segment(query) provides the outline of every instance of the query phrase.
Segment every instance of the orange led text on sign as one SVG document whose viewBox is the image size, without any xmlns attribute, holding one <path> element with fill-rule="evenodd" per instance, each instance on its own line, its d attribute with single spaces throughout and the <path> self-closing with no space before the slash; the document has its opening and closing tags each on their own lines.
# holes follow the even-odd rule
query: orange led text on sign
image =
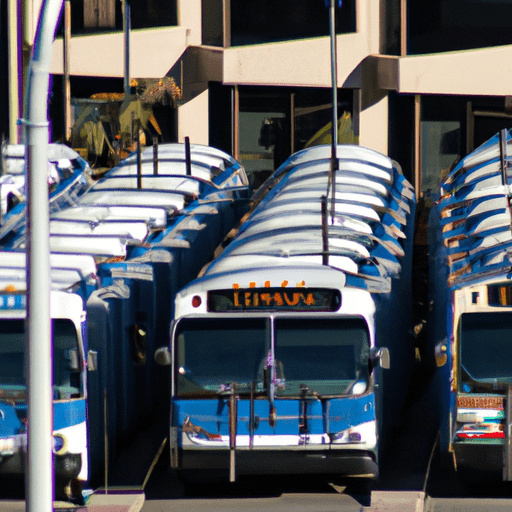
<svg viewBox="0 0 512 512">
<path fill-rule="evenodd" d="M 313 293 L 291 292 L 284 291 L 271 293 L 257 290 L 251 291 L 238 291 L 234 290 L 233 305 L 236 307 L 258 307 L 262 306 L 271 307 L 296 306 L 301 305 L 314 306 L 316 303 Z"/>
</svg>

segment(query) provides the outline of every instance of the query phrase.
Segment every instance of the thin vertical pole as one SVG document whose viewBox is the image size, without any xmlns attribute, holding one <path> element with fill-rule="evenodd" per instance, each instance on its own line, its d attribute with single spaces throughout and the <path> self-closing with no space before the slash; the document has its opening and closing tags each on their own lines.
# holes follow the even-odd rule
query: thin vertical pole
<svg viewBox="0 0 512 512">
<path fill-rule="evenodd" d="M 239 90 L 236 84 L 233 89 L 233 111 L 232 115 L 233 119 L 233 146 L 232 151 L 233 157 L 237 160 L 239 160 L 239 149 L 240 151 L 239 144 Z"/>
<path fill-rule="evenodd" d="M 16 144 L 19 142 L 17 122 L 19 117 L 19 79 L 18 70 L 19 66 L 18 51 L 19 34 L 18 31 L 18 0 L 8 0 L 8 27 L 9 31 L 8 40 L 9 62 L 9 143 Z"/>
<path fill-rule="evenodd" d="M 142 189 L 142 170 L 141 151 L 140 130 L 137 126 L 136 145 L 137 150 L 136 148 L 137 154 L 136 152 L 137 160 L 137 187 L 139 190 Z"/>
<path fill-rule="evenodd" d="M 330 0 L 329 21 L 330 19 L 330 37 L 331 59 L 331 70 L 332 92 L 332 104 L 333 108 L 332 113 L 332 143 L 333 149 L 332 149 L 334 157 L 336 156 L 336 146 L 338 139 L 338 126 L 337 119 L 338 121 L 337 104 L 337 64 L 336 41 L 336 35 L 335 28 L 336 30 L 335 4 L 335 0 Z"/>
<path fill-rule="evenodd" d="M 506 162 L 507 160 L 507 136 L 508 132 L 507 129 L 502 129 L 499 133 L 500 160 L 500 165 L 502 177 L 503 185 L 506 186 L 508 185 Z"/>
<path fill-rule="evenodd" d="M 25 101 L 26 125 L 27 198 L 27 334 L 26 338 L 28 401 L 26 508 L 27 512 L 52 512 L 53 498 L 53 459 L 52 350 L 50 304 L 50 269 L 48 179 L 47 173 L 49 129 L 48 118 L 49 75 L 53 40 L 64 0 L 44 0 L 42 6 L 30 63 Z"/>
<path fill-rule="evenodd" d="M 153 173 L 155 176 L 158 175 L 158 137 L 156 136 L 154 137 L 153 138 Z"/>
<path fill-rule="evenodd" d="M 328 255 L 329 257 L 328 248 L 328 234 L 327 211 L 327 198 L 325 195 L 321 197 L 321 204 L 322 226 L 322 248 L 323 246 L 322 255 L 322 265 L 328 265 Z"/>
<path fill-rule="evenodd" d="M 231 45 L 231 0 L 223 0 L 223 48 L 229 48 Z"/>
<path fill-rule="evenodd" d="M 420 198 L 421 192 L 421 158 L 422 154 L 421 147 L 421 95 L 415 95 L 414 112 L 414 165 L 415 183 L 416 199 Z"/>
<path fill-rule="evenodd" d="M 337 80 L 337 63 L 336 40 L 336 27 L 335 4 L 335 0 L 330 0 L 330 31 L 331 53 L 331 69 L 332 91 L 332 138 L 330 170 L 331 180 L 331 218 L 334 223 L 335 209 L 335 199 L 336 181 L 335 176 L 338 169 L 337 151 L 338 135 Z"/>
<path fill-rule="evenodd" d="M 187 177 L 192 175 L 191 162 L 191 157 L 190 140 L 188 136 L 186 136 L 185 139 L 185 155 L 186 173 Z"/>
<path fill-rule="evenodd" d="M 71 0 L 65 0 L 64 9 L 64 34 L 63 49 L 64 71 L 63 89 L 64 101 L 64 131 L 63 138 L 66 142 L 70 140 L 71 136 L 71 100 L 70 77 L 70 51 L 71 29 Z"/>
<path fill-rule="evenodd" d="M 407 56 L 407 0 L 400 0 L 400 56 Z"/>
<path fill-rule="evenodd" d="M 230 482 L 235 482 L 236 478 L 236 448 L 237 426 L 237 404 L 236 387 L 236 383 L 231 383 L 231 393 L 229 399 L 229 437 L 230 459 Z"/>
<path fill-rule="evenodd" d="M 125 101 L 128 97 L 130 92 L 130 40 L 131 18 L 131 13 L 130 4 L 129 0 L 124 0 L 123 5 L 124 9 L 123 16 L 124 47 L 125 52 L 124 55 L 124 85 Z"/>
<path fill-rule="evenodd" d="M 295 151 L 295 93 L 291 93 L 290 98 L 290 143 L 291 147 L 290 147 L 292 155 Z"/>
</svg>

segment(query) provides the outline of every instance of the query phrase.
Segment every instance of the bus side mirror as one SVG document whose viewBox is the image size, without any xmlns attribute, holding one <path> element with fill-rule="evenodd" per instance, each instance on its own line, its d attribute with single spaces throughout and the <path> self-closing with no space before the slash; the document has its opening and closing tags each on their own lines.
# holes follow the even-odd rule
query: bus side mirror
<svg viewBox="0 0 512 512">
<path fill-rule="evenodd" d="M 98 367 L 98 356 L 97 351 L 89 350 L 87 356 L 87 362 L 88 370 L 91 371 L 96 371 Z"/>
<path fill-rule="evenodd" d="M 171 365 L 172 359 L 169 349 L 169 348 L 164 346 L 157 349 L 155 352 L 154 358 L 156 363 L 163 366 L 167 366 Z"/>
<path fill-rule="evenodd" d="M 447 356 L 447 344 L 446 340 L 444 340 L 435 345 L 435 353 L 436 367 L 440 367 L 444 366 L 447 362 L 448 357 Z"/>
<path fill-rule="evenodd" d="M 378 364 L 381 368 L 386 369 L 390 369 L 390 358 L 389 349 L 385 347 L 379 348 L 373 348 L 371 352 L 371 362 L 372 368 L 375 368 Z"/>
</svg>

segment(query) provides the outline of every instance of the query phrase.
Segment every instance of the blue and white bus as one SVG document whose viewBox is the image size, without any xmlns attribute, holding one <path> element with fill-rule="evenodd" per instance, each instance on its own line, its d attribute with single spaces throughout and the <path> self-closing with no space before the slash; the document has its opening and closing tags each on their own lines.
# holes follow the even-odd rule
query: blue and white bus
<svg viewBox="0 0 512 512">
<path fill-rule="evenodd" d="M 91 185 L 93 181 L 93 173 L 88 163 L 75 151 L 64 144 L 53 143 L 48 145 L 48 180 L 49 208 L 51 212 L 71 206 Z M 26 199 L 25 175 L 26 171 L 25 153 L 27 148 L 22 144 L 9 144 L 3 143 L 1 147 L 0 162 L 0 223 L 1 229 L 0 236 L 24 222 L 25 217 Z"/>
<path fill-rule="evenodd" d="M 159 349 L 155 355 L 161 364 L 171 364 L 171 466 L 182 476 L 202 470 L 233 481 L 240 474 L 334 474 L 368 480 L 377 478 L 385 424 L 398 423 L 414 357 L 411 304 L 411 261 L 415 203 L 413 191 L 396 162 L 374 151 L 357 146 L 341 145 L 337 146 L 337 171 L 331 172 L 331 147 L 319 146 L 293 154 L 263 186 L 259 204 L 221 255 L 195 280 L 177 294 L 170 346 Z"/>
<path fill-rule="evenodd" d="M 52 363 L 53 367 L 54 443 L 56 478 L 66 482 L 76 479 L 87 480 L 89 475 L 88 431 L 87 424 L 87 369 L 94 370 L 96 359 L 87 347 L 87 319 L 83 298 L 78 294 L 65 291 L 79 280 L 91 284 L 95 279 L 96 266 L 92 257 L 68 255 L 64 258 L 58 255 L 52 255 L 53 288 L 50 297 L 50 311 L 52 324 L 53 346 Z M 26 360 L 25 356 L 26 290 L 24 253 L 2 252 L 0 277 L 0 475 L 22 475 L 25 471 L 27 443 Z"/>
<path fill-rule="evenodd" d="M 249 188 L 244 169 L 228 155 L 213 148 L 192 145 L 187 159 L 184 144 L 160 145 L 158 160 L 153 158 L 153 148 L 128 158 L 74 201 L 72 206 L 50 214 L 50 244 L 52 264 L 52 296 L 68 298 L 61 301 L 62 311 L 52 311 L 55 351 L 59 342 L 56 328 L 63 318 L 68 318 L 67 326 L 75 325 L 81 359 L 73 358 L 81 374 L 72 376 L 82 387 L 76 392 L 87 405 L 87 416 L 81 416 L 87 436 L 87 450 L 80 449 L 56 431 L 65 448 L 81 460 L 80 472 L 70 478 L 96 485 L 105 484 L 103 474 L 119 454 L 124 444 L 131 442 L 141 424 L 161 408 L 168 411 L 168 401 L 162 398 L 162 386 L 152 358 L 155 348 L 167 340 L 176 292 L 196 275 L 211 258 L 215 249 L 248 208 Z M 4 332 L 5 323 L 13 314 L 21 326 L 25 317 L 25 220 L 21 218 L 0 234 L 0 293 L 5 308 L 0 310 L 0 332 Z M 0 473 L 18 473 L 23 470 L 24 453 L 21 445 L 11 449 L 15 431 L 23 431 L 23 413 L 26 409 L 24 380 L 17 380 L 17 406 L 5 408 L 19 413 L 5 432 L 0 429 L 0 445 L 10 448 L 0 458 Z M 75 401 L 66 410 L 56 396 L 54 426 L 61 425 L 57 411 L 65 411 L 64 418 L 75 420 Z M 0 389 L 11 386 L 9 372 L 15 367 L 0 365 Z M 23 375 L 24 361 L 23 331 L 17 333 L 19 343 L 15 351 Z M 86 353 L 92 350 L 98 369 L 86 379 Z M 87 271 L 74 268 L 76 261 L 87 261 Z M 83 325 L 74 322 L 78 302 Z M 6 338 L 6 353 L 10 351 L 10 341 Z M 0 409 L 4 406 L 0 395 Z M 56 476 L 61 477 L 57 466 Z"/>
<path fill-rule="evenodd" d="M 504 129 L 459 162 L 450 172 L 441 184 L 438 196 L 430 215 L 429 227 L 430 265 L 430 292 L 431 312 L 428 327 L 432 350 L 436 355 L 440 420 L 440 450 L 444 460 L 458 468 L 476 468 L 501 473 L 504 480 L 512 481 L 512 446 L 510 442 L 510 433 L 512 398 L 512 311 L 511 256 L 512 251 L 510 169 L 512 154 L 511 133 Z"/>
</svg>

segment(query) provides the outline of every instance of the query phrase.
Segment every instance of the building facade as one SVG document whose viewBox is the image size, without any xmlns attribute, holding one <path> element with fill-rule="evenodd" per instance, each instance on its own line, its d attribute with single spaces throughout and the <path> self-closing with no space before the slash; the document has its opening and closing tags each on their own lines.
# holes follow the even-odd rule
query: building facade
<svg viewBox="0 0 512 512">
<path fill-rule="evenodd" d="M 216 145 L 242 161 L 256 183 L 295 151 L 322 139 L 322 131 L 332 117 L 331 64 L 328 9 L 324 0 L 159 0 L 133 0 L 128 4 L 114 0 L 66 0 L 70 5 L 70 37 L 66 43 L 64 23 L 54 42 L 51 71 L 53 78 L 51 100 L 55 114 L 61 109 L 65 69 L 64 49 L 68 56 L 67 70 L 72 98 L 86 98 L 96 92 L 121 92 L 128 77 L 138 79 L 173 77 L 183 94 L 173 114 L 171 138 L 182 141 L 187 135 L 193 143 Z M 336 28 L 338 103 L 340 141 L 354 141 L 397 159 L 420 196 L 436 190 L 442 172 L 503 127 L 510 127 L 512 116 L 512 60 L 512 3 L 499 0 L 433 0 L 427 3 L 417 0 L 345 0 L 336 10 Z M 126 26 L 125 4 L 130 8 L 130 28 Z"/>
</svg>

